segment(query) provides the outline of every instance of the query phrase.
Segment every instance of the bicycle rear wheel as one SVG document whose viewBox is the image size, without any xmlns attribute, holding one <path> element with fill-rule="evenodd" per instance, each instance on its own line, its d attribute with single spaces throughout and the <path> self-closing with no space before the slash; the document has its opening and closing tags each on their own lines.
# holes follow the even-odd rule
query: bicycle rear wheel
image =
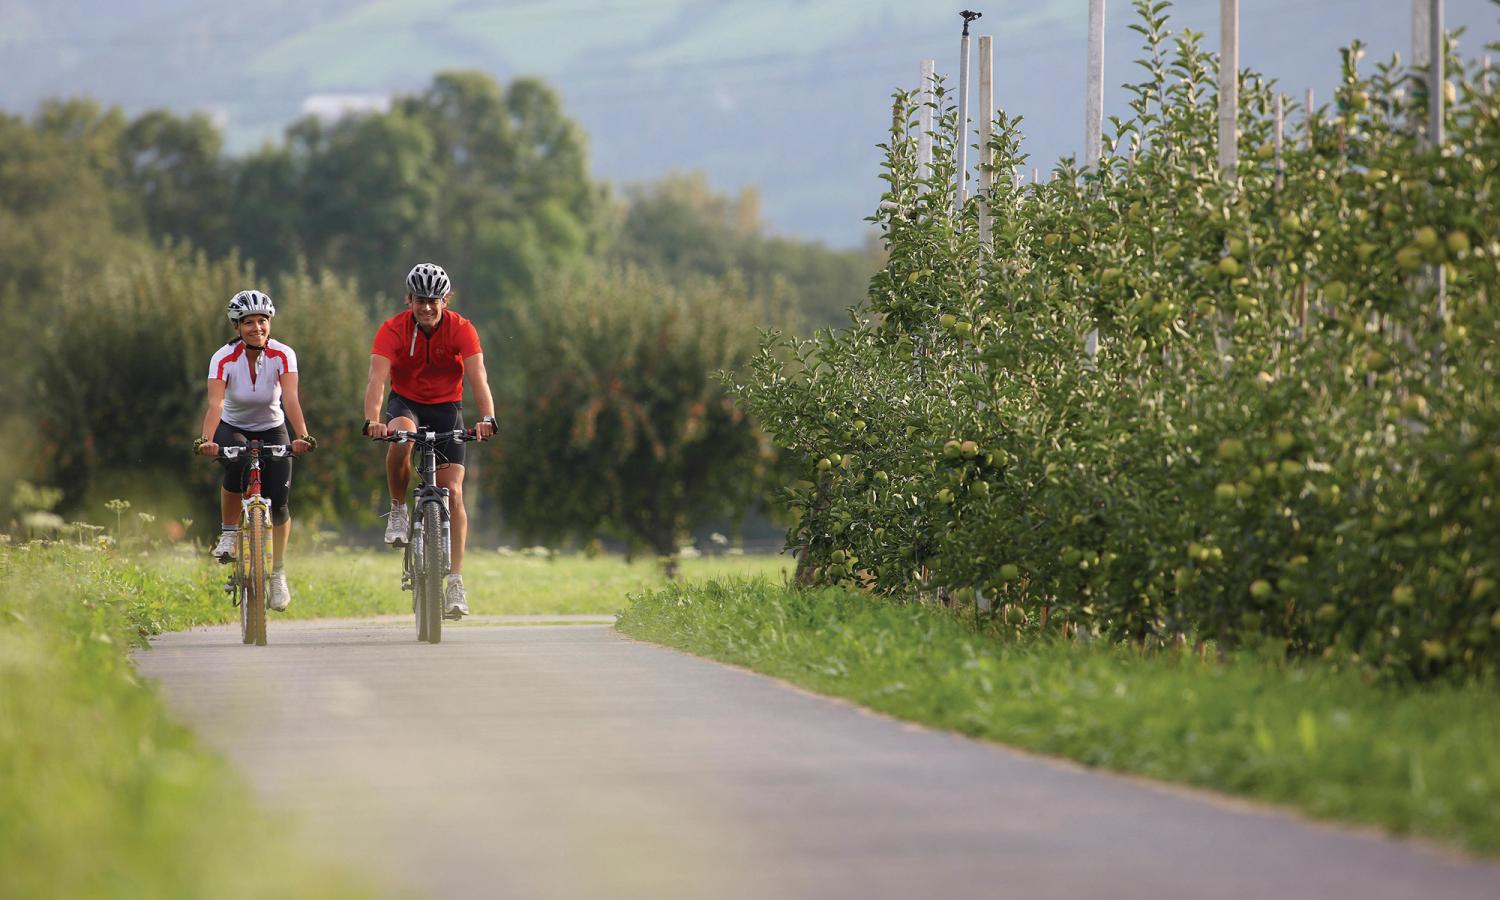
<svg viewBox="0 0 1500 900">
<path fill-rule="evenodd" d="M 423 584 L 428 600 L 426 607 L 427 640 L 433 644 L 440 643 L 444 610 L 443 585 L 443 557 L 441 545 L 442 531 L 440 505 L 434 501 L 423 504 L 422 515 L 423 533 L 421 537 L 425 563 L 418 580 Z"/>
<path fill-rule="evenodd" d="M 245 642 L 262 646 L 266 645 L 266 602 L 270 564 L 270 546 L 265 507 L 251 506 L 244 525 L 245 537 L 244 545 L 246 552 L 245 579 L 242 619 L 244 623 Z"/>
</svg>

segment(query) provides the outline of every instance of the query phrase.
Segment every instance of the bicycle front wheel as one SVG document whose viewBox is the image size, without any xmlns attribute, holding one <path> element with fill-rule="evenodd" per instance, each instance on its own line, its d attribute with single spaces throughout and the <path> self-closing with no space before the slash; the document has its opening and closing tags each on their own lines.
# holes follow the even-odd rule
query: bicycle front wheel
<svg viewBox="0 0 1500 900">
<path fill-rule="evenodd" d="M 427 600 L 425 612 L 426 620 L 427 641 L 434 644 L 440 642 L 444 610 L 443 584 L 444 570 L 441 543 L 442 534 L 440 505 L 434 502 L 423 504 L 422 515 L 422 532 L 424 566 L 419 575 Z"/>
<path fill-rule="evenodd" d="M 413 610 L 417 627 L 417 639 L 426 643 L 427 637 L 425 606 L 426 608 L 425 586 L 420 576 L 422 569 L 420 546 L 421 525 L 419 520 L 413 524 L 412 533 L 405 549 L 404 570 L 405 584 L 412 593 Z"/>
<path fill-rule="evenodd" d="M 242 622 L 245 642 L 262 646 L 266 645 L 266 603 L 270 565 L 270 539 L 265 507 L 251 506 L 243 527 L 245 556 Z"/>
</svg>

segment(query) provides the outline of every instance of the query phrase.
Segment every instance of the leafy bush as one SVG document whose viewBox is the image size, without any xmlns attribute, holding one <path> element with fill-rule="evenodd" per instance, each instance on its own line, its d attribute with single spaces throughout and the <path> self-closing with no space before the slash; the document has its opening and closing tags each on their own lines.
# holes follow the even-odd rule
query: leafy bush
<svg viewBox="0 0 1500 900">
<path fill-rule="evenodd" d="M 296 272 L 266 284 L 234 255 L 215 263 L 181 248 L 160 250 L 142 249 L 96 275 L 71 277 L 49 301 L 48 313 L 34 337 L 36 387 L 23 404 L 43 443 L 35 477 L 65 488 L 64 507 L 77 508 L 82 500 L 124 495 L 150 496 L 153 508 L 178 516 L 184 503 L 202 504 L 199 521 L 213 524 L 219 469 L 190 453 L 190 439 L 198 433 L 204 411 L 207 364 L 212 352 L 233 335 L 223 309 L 234 292 L 253 285 L 267 288 L 279 306 L 274 335 L 298 350 L 302 397 L 309 427 L 323 439 L 318 452 L 297 467 L 293 504 L 312 518 L 339 518 L 373 508 L 368 493 L 379 489 L 381 460 L 349 425 L 358 419 L 357 401 L 366 376 L 371 327 L 350 285 L 330 277 Z"/>
<path fill-rule="evenodd" d="M 513 327 L 501 347 L 502 453 L 496 486 L 509 523 L 530 540 L 586 539 L 600 530 L 664 556 L 674 555 L 685 532 L 711 515 L 742 515 L 757 498 L 768 463 L 774 458 L 768 441 L 713 377 L 713 371 L 737 368 L 754 352 L 758 311 L 733 283 L 707 281 L 676 289 L 643 270 L 624 269 L 559 279 L 540 301 L 516 311 Z"/>
<path fill-rule="evenodd" d="M 1142 641 L 1213 640 L 1224 646 L 1271 639 L 1288 649 L 1411 675 L 1492 670 L 1500 653 L 1500 537 L 1494 503 L 1500 471 L 1500 400 L 1494 388 L 1499 234 L 1500 82 L 1454 56 L 1446 144 L 1438 151 L 1420 141 L 1427 98 L 1393 61 L 1361 75 L 1358 43 L 1347 49 L 1335 106 L 1304 115 L 1278 155 L 1272 140 L 1272 87 L 1254 73 L 1242 73 L 1241 146 L 1249 149 L 1234 180 L 1221 177 L 1215 159 L 1214 62 L 1191 31 L 1170 39 L 1162 4 L 1139 3 L 1149 76 L 1133 88 L 1133 118 L 1117 122 L 1098 173 L 1061 163 L 1048 183 L 1022 185 L 1017 121 L 1000 114 L 991 146 L 996 187 L 954 213 L 954 111 L 942 94 L 931 177 L 919 178 L 914 102 L 898 94 L 878 215 L 890 256 L 850 326 L 806 341 L 770 339 L 737 392 L 806 472 L 785 496 L 799 516 L 788 543 L 803 550 L 803 579 L 839 582 L 902 596 L 934 594 L 1039 620 L 1049 614 L 1090 632 Z M 980 214 L 993 216 L 993 243 L 978 241 Z M 1446 277 L 1446 311 L 1438 312 L 1435 272 Z M 1085 354 L 1085 334 L 1100 328 L 1098 357 Z"/>
</svg>

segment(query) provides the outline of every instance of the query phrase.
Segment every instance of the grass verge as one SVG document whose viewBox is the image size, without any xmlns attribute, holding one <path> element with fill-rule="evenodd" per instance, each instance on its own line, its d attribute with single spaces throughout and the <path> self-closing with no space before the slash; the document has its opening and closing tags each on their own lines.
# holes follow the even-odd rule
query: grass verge
<svg viewBox="0 0 1500 900">
<path fill-rule="evenodd" d="M 466 556 L 464 578 L 471 611 L 475 615 L 616 613 L 625 606 L 628 594 L 660 587 L 666 583 L 654 559 L 644 558 L 628 564 L 618 556 L 563 556 L 544 559 L 474 550 Z M 346 550 L 289 554 L 286 572 L 295 598 L 284 617 L 301 618 L 411 613 L 411 594 L 400 590 L 401 554 L 397 551 Z M 780 578 L 781 569 L 793 566 L 790 558 L 773 556 L 718 556 L 682 560 L 682 579 L 690 581 L 733 576 Z M 175 563 L 186 571 L 208 567 L 202 557 Z"/>
<path fill-rule="evenodd" d="M 126 654 L 143 630 L 174 628 L 228 618 L 221 596 L 204 590 L 204 580 L 82 549 L 36 546 L 0 547 L 0 832 L 0 897 L 295 897 L 336 898 L 371 895 L 353 876 L 301 857 L 220 757 L 201 748 L 187 731 L 169 721 L 155 694 L 141 685 Z"/>
<path fill-rule="evenodd" d="M 654 559 L 644 558 L 628 563 L 618 556 L 561 556 L 545 559 L 473 550 L 466 556 L 464 578 L 471 612 L 476 615 L 565 614 L 614 614 L 625 606 L 628 595 L 663 586 L 667 583 Z M 285 613 L 271 615 L 271 640 L 276 620 L 411 613 L 411 594 L 400 589 L 401 556 L 400 551 L 345 549 L 298 553 L 294 550 L 288 555 L 287 574 L 294 601 Z M 205 621 L 230 621 L 232 609 L 221 589 L 228 571 L 208 560 L 206 554 L 173 551 L 155 554 L 143 565 L 194 588 L 193 603 L 204 602 L 221 609 L 222 615 Z M 681 561 L 681 577 L 685 582 L 727 577 L 764 577 L 779 581 L 794 566 L 789 557 L 762 555 L 701 557 Z M 153 621 L 168 605 L 142 598 Z M 153 632 L 175 627 L 162 620 Z"/>
<path fill-rule="evenodd" d="M 790 592 L 764 581 L 727 580 L 665 587 L 636 596 L 617 624 L 626 634 L 748 667 L 888 714 L 1100 767 L 1213 788 L 1296 807 L 1315 816 L 1380 826 L 1394 832 L 1423 835 L 1484 854 L 1500 853 L 1500 691 L 1487 684 L 1406 688 L 1369 683 L 1358 674 L 1315 663 L 1290 664 L 1245 653 L 1208 664 L 1189 654 L 1143 654 L 1127 648 L 981 633 L 970 619 L 939 608 L 895 604 L 841 591 Z"/>
</svg>

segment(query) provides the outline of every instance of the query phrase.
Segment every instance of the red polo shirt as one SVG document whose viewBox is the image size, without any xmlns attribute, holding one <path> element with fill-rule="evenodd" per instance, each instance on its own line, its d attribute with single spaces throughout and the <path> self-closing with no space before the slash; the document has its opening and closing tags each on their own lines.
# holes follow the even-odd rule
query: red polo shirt
<svg viewBox="0 0 1500 900">
<path fill-rule="evenodd" d="M 438 325 L 430 336 L 423 333 L 410 311 L 404 311 L 385 321 L 378 330 L 373 343 L 372 354 L 387 357 L 391 362 L 391 381 L 393 390 L 405 398 L 420 403 L 441 403 L 462 401 L 464 360 L 482 351 L 477 332 L 470 321 L 449 310 L 443 313 Z"/>
</svg>

